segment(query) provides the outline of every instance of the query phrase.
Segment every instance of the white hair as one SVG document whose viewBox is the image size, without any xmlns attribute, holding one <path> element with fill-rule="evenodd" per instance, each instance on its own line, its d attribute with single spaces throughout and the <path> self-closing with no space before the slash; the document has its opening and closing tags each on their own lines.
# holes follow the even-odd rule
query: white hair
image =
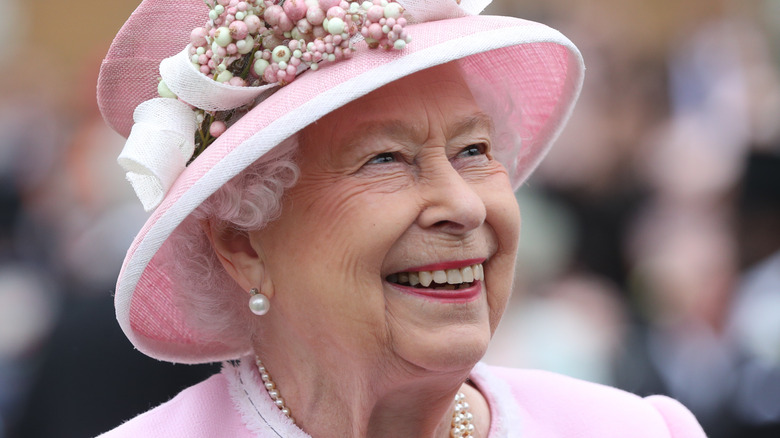
<svg viewBox="0 0 780 438">
<path fill-rule="evenodd" d="M 177 295 L 177 305 L 189 319 L 187 323 L 214 340 L 248 349 L 250 338 L 247 334 L 252 314 L 248 312 L 248 291 L 243 291 L 222 266 L 203 228 L 206 222 L 215 223 L 218 228 L 233 230 L 240 233 L 261 229 L 280 216 L 284 191 L 296 183 L 299 173 L 295 160 L 298 143 L 297 133 L 275 147 L 269 154 L 251 165 L 225 184 L 198 207 L 190 216 L 185 219 L 173 235 L 170 246 L 176 255 L 166 258 L 171 261 L 176 284 L 189 292 Z"/>
</svg>

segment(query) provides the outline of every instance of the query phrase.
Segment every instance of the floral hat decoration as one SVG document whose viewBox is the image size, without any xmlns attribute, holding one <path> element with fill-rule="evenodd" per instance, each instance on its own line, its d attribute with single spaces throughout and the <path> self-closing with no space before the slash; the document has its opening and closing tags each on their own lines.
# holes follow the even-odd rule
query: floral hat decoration
<svg viewBox="0 0 780 438">
<path fill-rule="evenodd" d="M 98 104 L 107 123 L 128 140 L 118 160 L 146 210 L 153 212 L 129 249 L 119 276 L 115 299 L 117 318 L 128 339 L 146 355 L 171 362 L 198 363 L 235 359 L 247 353 L 242 347 L 219 341 L 189 325 L 186 310 L 176 305 L 178 295 L 188 293 L 172 282 L 166 247 L 179 226 L 209 195 L 289 137 L 329 113 L 393 81 L 434 66 L 458 60 L 466 81 L 487 84 L 490 93 L 509 97 L 517 109 L 494 108 L 523 141 L 497 153 L 515 188 L 533 171 L 563 127 L 582 87 L 584 67 L 580 52 L 564 35 L 546 26 L 517 18 L 478 15 L 491 0 L 143 0 L 116 36 L 102 64 L 98 84 Z"/>
</svg>

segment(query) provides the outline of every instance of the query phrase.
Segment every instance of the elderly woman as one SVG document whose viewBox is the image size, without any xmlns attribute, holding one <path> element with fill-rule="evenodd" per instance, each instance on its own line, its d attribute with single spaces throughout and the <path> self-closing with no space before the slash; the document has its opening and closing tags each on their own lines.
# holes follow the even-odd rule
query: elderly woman
<svg viewBox="0 0 780 438">
<path fill-rule="evenodd" d="M 513 192 L 539 162 L 569 114 L 582 83 L 583 65 L 578 51 L 564 36 L 544 26 L 514 18 L 477 16 L 487 1 L 340 1 L 166 0 L 144 0 L 117 36 L 100 71 L 99 100 L 106 121 L 129 140 L 119 160 L 146 209 L 154 211 L 129 250 L 117 286 L 116 307 L 119 323 L 135 347 L 153 358 L 182 363 L 225 362 L 222 372 L 104 435 L 108 437 L 578 437 L 702 437 L 701 429 L 686 408 L 665 397 L 642 398 L 620 391 L 541 372 L 492 368 L 478 363 L 504 311 L 511 289 L 521 219 Z"/>
</svg>

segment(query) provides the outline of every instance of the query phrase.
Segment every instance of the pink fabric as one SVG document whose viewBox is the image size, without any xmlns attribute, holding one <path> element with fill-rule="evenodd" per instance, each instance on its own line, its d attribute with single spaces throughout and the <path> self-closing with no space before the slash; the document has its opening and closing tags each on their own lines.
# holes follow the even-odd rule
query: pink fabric
<svg viewBox="0 0 780 438">
<path fill-rule="evenodd" d="M 132 124 L 132 112 L 139 103 L 157 96 L 156 87 L 160 61 L 179 52 L 189 43 L 191 29 L 204 24 L 208 8 L 202 0 L 159 0 L 161 1 L 143 1 L 119 31 L 101 66 L 101 72 L 98 84 L 98 102 L 101 112 L 109 125 L 125 137 L 129 134 Z"/>
<path fill-rule="evenodd" d="M 521 370 L 491 367 L 479 364 L 471 378 L 488 398 L 492 417 L 489 438 L 704 438 L 705 434 L 691 413 L 678 402 L 663 396 L 640 397 L 617 389 L 582 381 L 543 371 Z M 170 401 L 100 436 L 100 438 L 153 437 L 180 438 L 231 437 L 238 438 L 255 437 L 304 436 L 301 430 L 292 425 L 276 431 L 258 429 L 251 433 L 239 413 L 240 406 L 255 388 L 235 388 L 235 382 L 246 384 L 255 380 L 246 374 L 249 361 L 245 361 L 241 369 L 228 365 L 222 373 L 184 391 Z M 268 399 L 259 403 L 253 402 L 252 409 L 258 408 L 258 417 L 265 416 L 273 423 L 273 417 L 281 415 Z"/>
<path fill-rule="evenodd" d="M 202 437 L 219 437 L 248 438 L 252 437 L 235 408 L 229 395 L 227 381 L 224 375 L 220 374 L 212 377 L 179 393 L 175 398 L 157 407 L 138 416 L 115 429 L 99 436 L 102 438 L 139 437 L 191 438 Z"/>
<path fill-rule="evenodd" d="M 524 437 L 543 438 L 629 437 L 634 438 L 707 438 L 701 427 L 690 412 L 678 402 L 665 396 L 653 396 L 645 398 L 614 388 L 575 379 L 544 371 L 532 370 L 519 370 L 491 367 L 491 371 L 500 379 L 506 382 L 519 406 Z"/>
<path fill-rule="evenodd" d="M 699 425 L 694 417 L 682 404 L 675 400 L 668 397 L 655 395 L 644 399 L 651 404 L 661 413 L 672 436 L 689 437 L 699 437 L 704 436 Z"/>
</svg>

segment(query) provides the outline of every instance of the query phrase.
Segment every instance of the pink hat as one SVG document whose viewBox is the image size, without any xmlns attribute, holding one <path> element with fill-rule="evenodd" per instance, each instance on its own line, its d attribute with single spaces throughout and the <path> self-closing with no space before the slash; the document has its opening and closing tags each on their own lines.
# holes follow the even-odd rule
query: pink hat
<svg viewBox="0 0 780 438">
<path fill-rule="evenodd" d="M 494 84 L 497 93 L 508 94 L 519 108 L 509 126 L 516 126 L 523 144 L 501 158 L 516 189 L 541 161 L 571 112 L 582 85 L 584 68 L 580 52 L 565 36 L 547 26 L 517 18 L 477 15 L 491 0 L 444 0 L 430 1 L 398 0 L 405 8 L 409 23 L 405 29 L 411 42 L 400 50 L 369 49 L 365 41 L 353 41 L 355 52 L 350 59 L 325 64 L 316 71 L 302 72 L 294 81 L 258 97 L 255 105 L 185 168 L 165 177 L 171 186 L 158 193 L 159 203 L 129 249 L 118 280 L 115 301 L 117 318 L 125 334 L 138 349 L 151 357 L 172 362 L 199 363 L 234 359 L 248 352 L 230 344 L 217 342 L 187 324 L 183 309 L 176 306 L 176 294 L 190 293 L 173 284 L 164 259 L 177 226 L 217 189 L 287 138 L 332 111 L 391 82 L 430 67 L 459 59 L 466 80 Z M 98 103 L 106 122 L 124 136 L 130 135 L 137 105 L 158 97 L 158 79 L 162 74 L 167 83 L 164 58 L 174 59 L 190 41 L 190 32 L 208 19 L 209 10 L 202 0 L 144 0 L 118 33 L 102 65 L 98 86 Z"/>
</svg>

